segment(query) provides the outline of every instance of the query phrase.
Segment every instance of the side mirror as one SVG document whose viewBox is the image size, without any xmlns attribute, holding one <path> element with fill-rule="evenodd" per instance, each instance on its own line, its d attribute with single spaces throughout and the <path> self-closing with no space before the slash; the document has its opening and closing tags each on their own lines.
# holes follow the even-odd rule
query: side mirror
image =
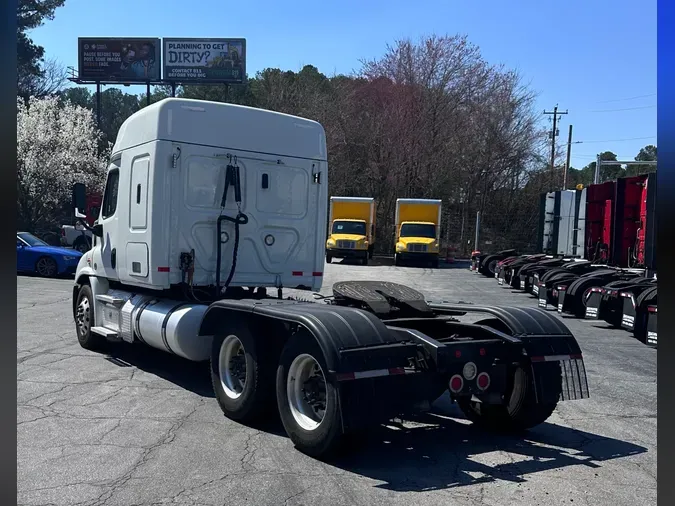
<svg viewBox="0 0 675 506">
<path fill-rule="evenodd" d="M 73 185 L 72 196 L 72 205 L 74 212 L 76 218 L 86 218 L 86 188 L 84 184 L 80 183 L 76 183 Z"/>
<path fill-rule="evenodd" d="M 92 234 L 98 237 L 103 237 L 103 225 L 101 224 L 96 224 L 90 229 L 92 230 Z"/>
</svg>

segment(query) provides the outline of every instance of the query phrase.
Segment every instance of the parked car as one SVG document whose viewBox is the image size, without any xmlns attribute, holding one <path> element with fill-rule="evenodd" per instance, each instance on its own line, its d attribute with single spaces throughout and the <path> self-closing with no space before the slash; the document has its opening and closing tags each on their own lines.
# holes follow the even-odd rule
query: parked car
<svg viewBox="0 0 675 506">
<path fill-rule="evenodd" d="M 27 232 L 17 232 L 17 272 L 32 272 L 45 277 L 52 277 L 64 274 L 74 274 L 78 263 L 82 253 L 73 249 L 51 246 L 42 240 Z"/>
</svg>

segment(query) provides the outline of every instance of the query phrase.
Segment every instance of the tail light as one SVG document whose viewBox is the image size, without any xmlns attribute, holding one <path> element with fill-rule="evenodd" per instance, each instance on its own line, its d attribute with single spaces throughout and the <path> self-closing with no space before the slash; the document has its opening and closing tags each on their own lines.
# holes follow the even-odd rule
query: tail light
<svg viewBox="0 0 675 506">
<path fill-rule="evenodd" d="M 455 375 L 453 376 L 452 376 L 449 382 L 449 388 L 451 392 L 456 393 L 462 390 L 464 383 L 464 382 L 463 378 L 459 375 Z"/>
<path fill-rule="evenodd" d="M 489 387 L 490 383 L 490 377 L 488 373 L 484 372 L 483 372 L 478 375 L 478 376 L 476 381 L 477 385 L 480 390 L 485 390 Z"/>
</svg>

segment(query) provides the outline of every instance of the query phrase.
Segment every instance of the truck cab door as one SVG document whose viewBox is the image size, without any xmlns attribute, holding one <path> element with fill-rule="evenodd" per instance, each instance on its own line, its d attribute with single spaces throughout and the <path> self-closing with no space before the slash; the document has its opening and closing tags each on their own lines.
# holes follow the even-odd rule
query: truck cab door
<svg viewBox="0 0 675 506">
<path fill-rule="evenodd" d="M 98 222 L 102 227 L 102 237 L 97 238 L 95 247 L 93 251 L 93 266 L 97 274 L 112 280 L 119 280 L 119 249 L 123 246 L 119 241 L 119 232 L 118 228 L 119 216 L 121 210 L 119 205 L 120 173 L 119 167 L 113 163 L 109 168 L 100 215 Z"/>
</svg>

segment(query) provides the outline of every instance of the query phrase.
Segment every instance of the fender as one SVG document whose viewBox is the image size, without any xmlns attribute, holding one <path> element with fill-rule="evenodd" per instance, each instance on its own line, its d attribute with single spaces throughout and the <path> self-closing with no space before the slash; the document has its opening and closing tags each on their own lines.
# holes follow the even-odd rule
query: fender
<svg viewBox="0 0 675 506">
<path fill-rule="evenodd" d="M 280 321 L 301 325 L 315 338 L 323 352 L 330 372 L 335 373 L 341 371 L 340 351 L 351 348 L 381 345 L 396 345 L 399 341 L 395 333 L 390 331 L 375 315 L 362 310 L 343 306 L 285 300 L 256 301 L 252 300 L 221 300 L 211 304 L 204 315 L 200 327 L 199 336 L 214 335 L 214 329 L 222 322 L 223 312 L 227 313 L 236 312 L 241 314 L 258 315 Z"/>
<path fill-rule="evenodd" d="M 105 278 L 97 277 L 93 269 L 86 267 L 77 272 L 77 278 L 73 288 L 73 317 L 75 316 L 77 296 L 79 292 L 79 288 L 83 283 L 84 279 L 87 278 L 92 291 L 93 300 L 96 301 L 96 296 L 102 294 L 109 292 L 109 281 Z M 94 322 L 100 322 L 101 318 L 99 312 L 99 304 L 94 303 Z"/>
<path fill-rule="evenodd" d="M 429 303 L 429 307 L 440 313 L 459 310 L 467 312 L 485 313 L 495 317 L 505 325 L 509 330 L 510 335 L 521 340 L 524 348 L 528 355 L 532 357 L 551 356 L 582 356 L 581 348 L 569 329 L 557 318 L 537 308 L 522 307 L 479 306 L 464 304 L 458 305 Z"/>
</svg>

